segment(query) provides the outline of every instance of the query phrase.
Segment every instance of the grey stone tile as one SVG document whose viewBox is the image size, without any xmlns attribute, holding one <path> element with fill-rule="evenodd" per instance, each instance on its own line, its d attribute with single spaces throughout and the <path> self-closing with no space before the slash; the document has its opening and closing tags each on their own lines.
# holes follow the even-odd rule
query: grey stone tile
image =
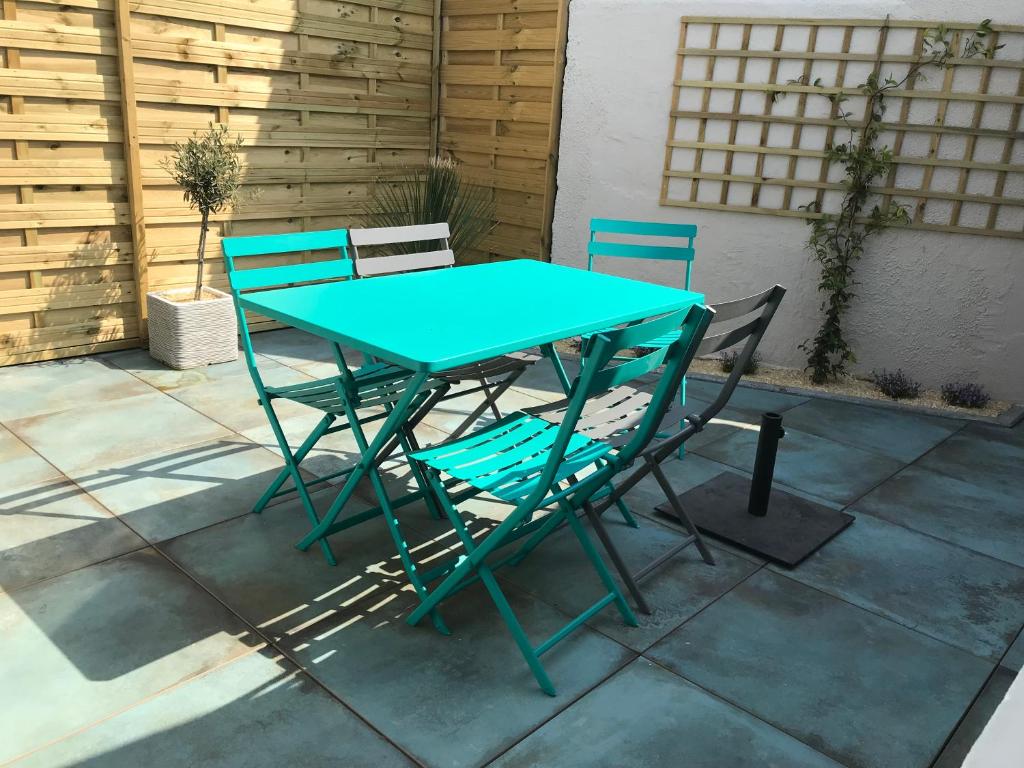
<svg viewBox="0 0 1024 768">
<path fill-rule="evenodd" d="M 541 692 L 486 592 L 478 583 L 446 601 L 442 612 L 453 634 L 443 637 L 427 621 L 414 628 L 405 623 L 406 612 L 388 606 L 359 621 L 338 617 L 333 624 L 296 638 L 302 642 L 295 648 L 303 667 L 392 740 L 428 765 L 478 766 L 502 752 L 632 658 L 627 649 L 583 626 L 543 656 L 543 662 L 559 694 L 553 698 Z M 570 618 L 506 585 L 504 592 L 532 642 L 538 643 L 561 628 Z"/>
<path fill-rule="evenodd" d="M 785 437 L 779 444 L 775 473 L 776 482 L 843 504 L 850 503 L 904 467 L 903 462 L 792 429 L 787 429 Z M 756 431 L 745 430 L 694 449 L 702 456 L 748 471 L 752 471 L 758 436 Z"/>
<path fill-rule="evenodd" d="M 58 481 L 33 488 L 0 493 L 0 591 L 11 591 L 145 546 L 145 542 L 108 511 L 69 481 Z"/>
<path fill-rule="evenodd" d="M 967 754 L 1002 701 L 1015 678 L 1015 674 L 1000 666 L 994 673 L 970 708 L 931 768 L 961 768 Z"/>
<path fill-rule="evenodd" d="M 130 374 L 92 358 L 71 358 L 71 359 L 5 367 L 0 370 L 0 421 L 8 421 L 73 409 L 77 411 L 124 398 L 151 393 L 152 388 Z"/>
<path fill-rule="evenodd" d="M 266 652 L 246 656 L 29 756 L 18 766 L 98 768 L 137 768 L 141 766 L 202 766 L 206 768 L 231 768 L 243 764 L 251 768 L 336 768 L 388 768 L 413 764 L 287 661 Z"/>
<path fill-rule="evenodd" d="M 965 422 L 890 409 L 885 409 L 824 399 L 813 399 L 786 412 L 783 420 L 784 428 L 794 429 L 909 463 L 919 457 L 962 427 Z"/>
<path fill-rule="evenodd" d="M 959 479 L 925 469 L 919 464 L 908 468 L 887 481 L 857 502 L 853 508 L 854 513 L 865 512 L 1011 563 L 1024 567 L 1024 538 L 1019 534 L 1024 527 L 1024 507 L 1020 494 L 986 482 L 981 476 L 978 483 Z"/>
<path fill-rule="evenodd" d="M 988 435 L 972 432 L 955 435 L 917 462 L 917 467 L 934 471 L 962 481 L 978 484 L 993 490 L 1024 497 L 1024 473 L 1020 472 L 1024 464 L 1024 443 L 1016 444 L 1010 441 L 993 439 Z"/>
<path fill-rule="evenodd" d="M 975 436 L 985 440 L 993 440 L 1007 443 L 1020 447 L 1024 447 L 1024 421 L 1011 428 L 1002 426 L 977 422 L 970 422 L 964 429 L 964 436 Z"/>
<path fill-rule="evenodd" d="M 691 544 L 642 583 L 641 588 L 652 610 L 650 616 L 636 611 L 640 627 L 625 626 L 616 610 L 610 607 L 589 621 L 590 625 L 636 651 L 642 651 L 751 574 L 758 565 L 723 551 L 715 552 L 716 565 L 706 565 Z M 498 575 L 570 615 L 579 615 L 606 593 L 596 572 L 584 553 L 576 536 L 569 529 L 563 529 L 546 540 L 519 565 L 502 569 Z M 683 538 L 681 534 L 649 520 L 641 520 L 638 529 L 629 528 L 614 509 L 605 514 L 605 526 L 625 561 L 636 571 L 667 551 Z M 587 533 L 606 561 L 610 562 L 588 524 Z M 630 603 L 632 598 L 624 591 Z"/>
<path fill-rule="evenodd" d="M 695 768 L 840 768 L 838 764 L 796 740 L 703 691 L 641 657 L 492 763 L 493 768 L 523 768 L 546 765 L 573 768 L 614 765 L 618 768 L 658 768 L 673 765 Z"/>
<path fill-rule="evenodd" d="M 795 579 L 994 662 L 998 662 L 1024 621 L 1024 570 L 861 513 L 854 524 L 788 574 Z"/>
<path fill-rule="evenodd" d="M 765 720 L 851 768 L 928 765 L 988 677 L 994 665 L 767 570 L 760 571 L 660 642 L 646 654 L 692 681 Z"/>
<path fill-rule="evenodd" d="M 54 467 L 9 431 L 0 426 L 0 464 L 4 472 L 4 489 L 8 491 L 48 484 L 61 478 L 61 473 Z"/>
<path fill-rule="evenodd" d="M 268 424 L 268 417 L 258 401 L 258 395 L 250 376 L 228 376 L 171 390 L 172 397 L 234 431 L 241 432 Z M 314 380 L 309 376 L 277 363 L 268 363 L 262 370 L 264 384 L 270 386 L 282 386 Z M 281 421 L 306 414 L 315 414 L 318 419 L 323 414 L 307 406 L 286 399 L 278 398 L 272 401 L 275 412 Z"/>
<path fill-rule="evenodd" d="M 245 359 L 240 352 L 237 360 L 182 370 L 175 370 L 154 359 L 146 349 L 133 349 L 102 355 L 102 359 L 144 381 L 153 387 L 165 392 L 170 392 L 195 385 L 214 382 L 229 378 L 241 377 L 251 381 Z M 272 364 L 269 360 L 263 361 Z"/>
<path fill-rule="evenodd" d="M 254 643 L 243 625 L 157 553 L 143 550 L 0 596 L 0 653 L 6 659 L 18 661 L 0 666 L 0 708 L 4 713 L 4 739 L 0 740 L 0 759 L 5 761 L 100 720 L 169 687 L 248 652 Z"/>
<path fill-rule="evenodd" d="M 290 545 L 309 528 L 299 512 L 284 503 L 258 516 L 247 516 L 190 534 L 163 545 L 170 556 L 234 609 L 284 645 L 308 671 L 387 736 L 428 764 L 477 766 L 502 751 L 630 658 L 628 650 L 585 627 L 543 657 L 560 695 L 554 699 L 540 692 L 492 603 L 483 591 L 473 586 L 445 603 L 442 612 L 453 634 L 444 638 L 427 622 L 415 628 L 407 625 L 404 618 L 415 600 L 383 520 L 371 520 L 334 537 L 332 542 L 339 564 L 329 568 L 314 548 L 302 555 Z M 528 633 L 538 642 L 570 619 L 566 615 L 509 587 L 509 598 Z M 432 542 L 406 528 L 415 560 L 431 566 L 450 556 L 451 536 Z M 331 493 L 318 494 L 320 504 L 329 503 Z"/>
<path fill-rule="evenodd" d="M 113 466 L 79 478 L 80 485 L 151 543 L 162 541 L 217 522 L 248 513 L 284 465 L 279 455 L 238 437 L 176 449 L 147 459 Z"/>
<path fill-rule="evenodd" d="M 809 400 L 806 396 L 775 392 L 744 386 L 740 384 L 734 391 L 728 402 L 728 407 L 735 411 L 743 411 L 759 420 L 760 414 L 766 412 L 783 413 Z M 717 397 L 722 385 L 716 382 L 691 378 L 687 380 L 687 398 L 694 397 L 711 402 Z"/>
<path fill-rule="evenodd" d="M 252 334 L 252 341 L 255 352 L 280 363 L 292 367 L 300 368 L 311 363 L 334 361 L 333 348 L 327 340 L 293 328 L 286 328 Z"/>
<path fill-rule="evenodd" d="M 1024 629 L 1023 628 L 1015 640 L 1007 651 L 1000 665 L 1019 673 L 1024 665 Z"/>
<path fill-rule="evenodd" d="M 64 473 L 72 478 L 177 448 L 231 436 L 228 430 L 189 408 L 160 393 L 150 390 L 150 394 L 139 395 L 118 400 L 115 405 L 98 403 L 92 407 L 33 417 L 9 422 L 8 428 Z"/>
<path fill-rule="evenodd" d="M 248 621 L 274 640 L 286 638 L 307 627 L 314 627 L 340 613 L 347 618 L 366 613 L 365 621 L 372 621 L 371 608 L 377 604 L 407 606 L 416 601 L 383 517 L 372 519 L 331 537 L 331 544 L 339 564 L 333 568 L 326 563 L 317 544 L 306 552 L 297 551 L 293 545 L 310 530 L 310 523 L 297 500 L 273 506 L 258 515 L 250 514 L 173 539 L 161 545 L 161 550 Z M 337 495 L 337 489 L 330 489 L 312 495 L 319 513 L 323 514 Z M 344 512 L 345 516 L 364 510 L 369 506 L 357 497 Z"/>
</svg>

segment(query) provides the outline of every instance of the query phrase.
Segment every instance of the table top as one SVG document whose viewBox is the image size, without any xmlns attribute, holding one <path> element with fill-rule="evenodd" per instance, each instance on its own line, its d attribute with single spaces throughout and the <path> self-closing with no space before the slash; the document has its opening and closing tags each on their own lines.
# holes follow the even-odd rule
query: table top
<svg viewBox="0 0 1024 768">
<path fill-rule="evenodd" d="M 246 309 L 413 370 L 434 372 L 691 306 L 705 300 L 699 293 L 533 260 L 516 260 L 379 277 L 278 289 L 241 296 L 241 305 Z"/>
</svg>

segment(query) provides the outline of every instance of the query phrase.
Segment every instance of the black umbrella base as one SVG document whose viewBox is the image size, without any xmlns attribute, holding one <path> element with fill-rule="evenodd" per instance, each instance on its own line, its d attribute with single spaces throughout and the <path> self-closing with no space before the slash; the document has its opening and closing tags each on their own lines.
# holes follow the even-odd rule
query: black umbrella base
<svg viewBox="0 0 1024 768">
<path fill-rule="evenodd" d="M 751 481 L 727 471 L 678 496 L 680 503 L 701 532 L 712 537 L 739 547 L 761 557 L 793 568 L 851 524 L 855 517 L 831 509 L 777 489 L 772 489 L 767 515 L 763 517 L 751 515 L 747 511 Z M 677 520 L 669 504 L 665 502 L 655 508 L 660 515 Z"/>
</svg>

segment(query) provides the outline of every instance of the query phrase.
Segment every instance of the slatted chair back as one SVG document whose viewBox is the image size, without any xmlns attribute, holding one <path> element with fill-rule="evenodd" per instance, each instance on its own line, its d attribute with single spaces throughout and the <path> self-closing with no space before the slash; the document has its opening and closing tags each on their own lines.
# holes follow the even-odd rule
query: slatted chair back
<svg viewBox="0 0 1024 768">
<path fill-rule="evenodd" d="M 655 436 L 665 414 L 673 402 L 683 377 L 694 356 L 714 313 L 707 307 L 695 305 L 690 308 L 673 312 L 619 329 L 602 332 L 587 339 L 582 358 L 581 371 L 570 389 L 568 401 L 543 474 L 534 495 L 539 496 L 531 503 L 538 504 L 553 481 L 588 400 L 592 397 L 645 375 L 664 365 L 664 370 L 643 418 L 629 441 L 608 459 L 604 467 L 583 480 L 574 493 L 584 500 L 608 481 L 609 477 L 630 464 Z M 647 341 L 675 330 L 681 331 L 678 340 L 669 345 L 624 362 L 618 356 L 619 352 L 641 346 Z"/>
<path fill-rule="evenodd" d="M 354 274 L 353 263 L 348 252 L 348 229 L 334 229 L 307 232 L 223 238 L 221 243 L 225 266 L 236 310 L 240 334 L 247 364 L 262 398 L 264 385 L 260 376 L 252 344 L 249 327 L 239 299 L 242 292 L 281 287 L 302 283 L 324 282 L 351 278 Z M 336 249 L 340 258 L 314 262 L 239 269 L 236 260 L 253 257 L 289 254 Z M 335 354 L 340 355 L 340 349 L 335 349 Z"/>
<path fill-rule="evenodd" d="M 353 250 L 356 274 L 360 277 L 374 276 L 454 266 L 455 262 L 454 254 L 449 245 L 450 231 L 448 223 L 443 222 L 423 225 L 354 229 L 349 232 Z M 406 252 L 377 256 L 364 255 L 366 250 L 373 247 L 386 247 L 393 250 L 396 246 Z M 441 248 L 431 248 L 432 244 L 439 244 Z M 360 247 L 365 251 L 360 253 Z"/>
<path fill-rule="evenodd" d="M 703 356 L 714 354 L 743 343 L 732 369 L 714 401 L 697 417 L 701 424 L 705 424 L 717 415 L 729 401 L 763 337 L 786 292 L 784 287 L 778 284 L 765 291 L 742 299 L 714 304 L 715 313 L 712 323 L 719 324 L 740 319 L 757 312 L 756 316 L 749 318 L 730 330 L 704 337 L 696 354 Z"/>
<path fill-rule="evenodd" d="M 647 259 L 682 262 L 684 266 L 683 288 L 689 290 L 692 264 L 695 256 L 694 243 L 697 233 L 697 225 L 593 218 L 590 225 L 590 240 L 588 244 L 588 270 L 594 271 L 594 257 L 614 257 Z M 638 241 L 623 242 L 600 239 L 601 235 L 611 235 L 640 237 Z M 671 238 L 673 245 L 653 245 L 643 239 L 650 237 Z"/>
</svg>

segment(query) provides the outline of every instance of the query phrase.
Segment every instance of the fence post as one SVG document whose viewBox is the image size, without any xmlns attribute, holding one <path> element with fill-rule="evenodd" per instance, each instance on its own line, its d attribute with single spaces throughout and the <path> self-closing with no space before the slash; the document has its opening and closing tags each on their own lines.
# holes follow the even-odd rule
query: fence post
<svg viewBox="0 0 1024 768">
<path fill-rule="evenodd" d="M 431 158 L 438 156 L 440 125 L 440 75 L 442 54 L 441 49 L 442 19 L 442 0 L 434 0 L 433 15 L 431 70 L 430 137 L 429 154 Z"/>
<path fill-rule="evenodd" d="M 568 37 L 569 13 L 569 0 L 563 0 L 559 6 L 554 56 L 554 70 L 552 86 L 551 111 L 547 143 L 547 159 L 545 175 L 545 189 L 540 243 L 541 247 L 540 260 L 551 261 L 552 232 L 555 201 L 557 190 L 557 176 L 562 106 L 562 96 Z"/>
<path fill-rule="evenodd" d="M 124 159 L 133 244 L 135 288 L 139 338 L 142 343 L 148 336 L 146 294 L 148 290 L 148 257 L 146 245 L 145 221 L 137 115 L 129 0 L 114 0 L 115 10 L 115 26 L 117 38 Z"/>
</svg>

